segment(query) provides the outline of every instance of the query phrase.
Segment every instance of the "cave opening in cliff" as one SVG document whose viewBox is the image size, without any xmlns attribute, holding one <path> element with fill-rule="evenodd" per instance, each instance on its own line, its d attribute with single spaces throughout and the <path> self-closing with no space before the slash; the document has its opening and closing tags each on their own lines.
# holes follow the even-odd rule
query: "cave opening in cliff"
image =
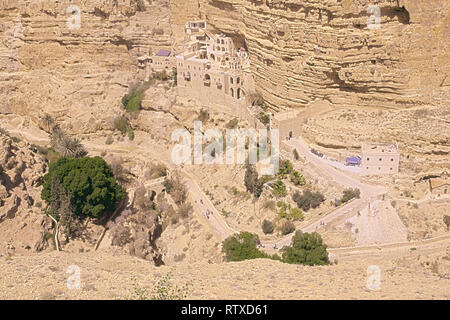
<svg viewBox="0 0 450 320">
<path fill-rule="evenodd" d="M 410 24 L 410 15 L 409 11 L 404 6 L 400 7 L 390 7 L 383 10 L 382 8 L 382 15 L 386 15 L 390 18 L 397 18 L 400 23 L 405 24 Z"/>
</svg>

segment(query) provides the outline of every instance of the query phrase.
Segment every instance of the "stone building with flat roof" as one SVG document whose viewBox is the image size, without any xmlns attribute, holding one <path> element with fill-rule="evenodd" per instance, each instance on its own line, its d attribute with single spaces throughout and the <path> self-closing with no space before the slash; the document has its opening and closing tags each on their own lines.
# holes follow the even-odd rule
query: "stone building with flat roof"
<svg viewBox="0 0 450 320">
<path fill-rule="evenodd" d="M 398 148 L 398 144 L 363 144 L 361 150 L 362 154 L 361 159 L 361 164 L 362 174 L 366 175 L 389 174 L 395 174 L 399 172 L 399 166 L 400 154 Z"/>
</svg>

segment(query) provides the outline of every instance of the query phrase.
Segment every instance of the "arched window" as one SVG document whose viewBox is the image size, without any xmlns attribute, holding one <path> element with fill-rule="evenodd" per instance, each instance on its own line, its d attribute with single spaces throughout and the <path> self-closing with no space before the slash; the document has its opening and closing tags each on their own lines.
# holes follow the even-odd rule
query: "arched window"
<svg viewBox="0 0 450 320">
<path fill-rule="evenodd" d="M 233 84 L 233 79 L 234 78 L 230 77 L 230 83 Z"/>
<path fill-rule="evenodd" d="M 231 90 L 231 96 L 234 97 L 234 91 L 232 87 Z"/>
<path fill-rule="evenodd" d="M 237 99 L 240 99 L 241 95 L 241 90 L 239 87 L 237 90 Z"/>
<path fill-rule="evenodd" d="M 241 83 L 240 82 L 240 77 L 238 77 L 236 81 L 237 84 Z"/>
</svg>

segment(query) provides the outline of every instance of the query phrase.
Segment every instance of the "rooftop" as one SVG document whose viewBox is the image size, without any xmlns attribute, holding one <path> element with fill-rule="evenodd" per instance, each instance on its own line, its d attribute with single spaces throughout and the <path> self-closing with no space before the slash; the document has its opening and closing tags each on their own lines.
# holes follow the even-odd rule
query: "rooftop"
<svg viewBox="0 0 450 320">
<path fill-rule="evenodd" d="M 156 53 L 156 56 L 166 57 L 170 56 L 171 51 L 170 50 L 162 49 L 160 50 Z"/>
</svg>

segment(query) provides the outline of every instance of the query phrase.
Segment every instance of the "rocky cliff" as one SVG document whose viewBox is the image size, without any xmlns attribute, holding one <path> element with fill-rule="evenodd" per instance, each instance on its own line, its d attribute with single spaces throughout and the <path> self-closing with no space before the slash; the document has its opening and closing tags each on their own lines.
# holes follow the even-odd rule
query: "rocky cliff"
<svg viewBox="0 0 450 320">
<path fill-rule="evenodd" d="M 238 45 L 245 45 L 249 50 L 254 78 L 258 89 L 273 109 L 307 106 L 313 100 L 326 100 L 337 106 L 407 107 L 422 104 L 438 104 L 449 100 L 450 72 L 449 65 L 449 5 L 447 0 L 336 0 L 198 0 L 194 1 L 168 0 L 78 1 L 73 8 L 71 1 L 27 0 L 1 1 L 0 16 L 0 96 L 3 102 L 0 107 L 0 112 L 28 115 L 37 120 L 44 109 L 61 120 L 71 120 L 68 129 L 80 132 L 91 132 L 109 125 L 109 117 L 118 107 L 118 101 L 128 85 L 138 79 L 137 57 L 160 48 L 180 48 L 184 23 L 190 19 L 206 19 L 210 28 L 234 37 Z M 377 5 L 381 10 L 369 9 L 369 5 Z"/>
</svg>

